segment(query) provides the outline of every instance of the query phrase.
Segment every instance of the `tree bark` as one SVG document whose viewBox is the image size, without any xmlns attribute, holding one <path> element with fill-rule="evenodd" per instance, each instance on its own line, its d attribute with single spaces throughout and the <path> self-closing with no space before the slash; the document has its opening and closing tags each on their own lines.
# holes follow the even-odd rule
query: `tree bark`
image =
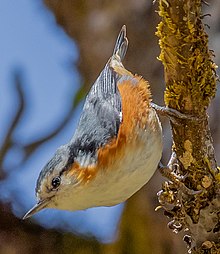
<svg viewBox="0 0 220 254">
<path fill-rule="evenodd" d="M 174 172 L 186 176 L 184 183 L 189 189 L 197 190 L 201 190 L 201 193 L 192 195 L 187 194 L 180 188 L 178 189 L 172 182 L 164 183 L 159 195 L 159 200 L 166 211 L 165 213 L 173 220 L 168 225 L 175 231 L 186 230 L 187 234 L 184 238 L 192 254 L 193 253 L 220 253 L 220 217 L 219 219 L 220 195 L 219 185 L 220 181 L 220 174 L 216 164 L 212 139 L 210 132 L 206 110 L 215 94 L 216 90 L 216 66 L 212 59 L 212 54 L 208 47 L 208 37 L 206 33 L 202 22 L 201 5 L 201 0 L 159 0 L 159 13 L 161 20 L 158 26 L 157 34 L 160 38 L 159 42 L 161 50 L 160 59 L 164 66 L 164 70 L 166 86 L 165 97 L 165 104 L 169 107 L 195 117 L 187 119 L 175 119 L 171 124 L 173 139 L 173 153 L 176 158 L 175 165 L 171 166 Z"/>
</svg>

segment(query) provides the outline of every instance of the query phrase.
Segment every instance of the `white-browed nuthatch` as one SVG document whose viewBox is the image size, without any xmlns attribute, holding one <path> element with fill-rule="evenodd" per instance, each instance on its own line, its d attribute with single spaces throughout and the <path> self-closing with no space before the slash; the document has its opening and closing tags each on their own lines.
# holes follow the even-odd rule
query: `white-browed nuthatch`
<svg viewBox="0 0 220 254">
<path fill-rule="evenodd" d="M 162 155 L 162 135 L 161 126 L 156 113 L 154 109 L 150 106 L 151 98 L 148 82 L 144 80 L 141 76 L 134 75 L 123 67 L 122 61 L 126 53 L 128 45 L 128 41 L 126 37 L 126 27 L 123 26 L 117 39 L 113 53 L 88 94 L 86 99 L 81 117 L 74 135 L 69 143 L 59 148 L 52 159 L 48 162 L 41 172 L 37 181 L 36 189 L 37 203 L 23 218 L 26 218 L 45 208 L 54 208 L 68 210 L 80 210 L 92 207 L 103 206 L 113 206 L 126 200 L 141 188 L 150 179 L 157 167 Z"/>
</svg>

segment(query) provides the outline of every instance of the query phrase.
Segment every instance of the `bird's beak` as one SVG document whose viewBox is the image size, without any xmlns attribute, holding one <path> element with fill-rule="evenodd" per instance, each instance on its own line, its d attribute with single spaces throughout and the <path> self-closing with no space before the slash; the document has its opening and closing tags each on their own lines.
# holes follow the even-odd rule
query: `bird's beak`
<svg viewBox="0 0 220 254">
<path fill-rule="evenodd" d="M 52 198 L 48 198 L 41 200 L 33 207 L 24 215 L 22 219 L 23 219 L 23 220 L 28 218 L 31 217 L 31 216 L 45 208 L 49 203 L 51 199 Z"/>
</svg>

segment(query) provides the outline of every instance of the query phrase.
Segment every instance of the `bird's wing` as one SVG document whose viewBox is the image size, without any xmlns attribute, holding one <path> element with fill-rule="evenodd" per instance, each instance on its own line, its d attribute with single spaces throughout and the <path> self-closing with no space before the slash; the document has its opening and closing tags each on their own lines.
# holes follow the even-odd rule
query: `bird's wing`
<svg viewBox="0 0 220 254">
<path fill-rule="evenodd" d="M 118 132 L 122 119 L 122 114 L 121 97 L 117 85 L 118 76 L 116 72 L 107 64 L 90 91 L 86 98 L 82 114 L 80 118 L 79 123 L 73 138 L 71 142 L 76 150 L 75 152 L 76 154 L 80 153 L 83 158 L 84 155 L 88 155 L 91 157 L 95 157 L 98 148 L 102 147 L 115 137 L 117 137 Z"/>
<path fill-rule="evenodd" d="M 126 36 L 126 27 L 123 26 L 117 38 L 112 57 L 111 57 L 95 82 L 86 98 L 85 104 L 83 110 L 77 129 L 71 141 L 71 147 L 73 147 L 73 152 L 79 159 L 81 165 L 90 165 L 93 161 L 95 162 L 97 154 L 97 150 L 110 142 L 113 138 L 117 136 L 122 119 L 123 118 L 121 96 L 118 89 L 117 84 L 123 75 L 128 75 L 132 74 L 125 70 L 122 64 L 122 61 L 126 53 L 128 45 L 128 40 Z"/>
</svg>

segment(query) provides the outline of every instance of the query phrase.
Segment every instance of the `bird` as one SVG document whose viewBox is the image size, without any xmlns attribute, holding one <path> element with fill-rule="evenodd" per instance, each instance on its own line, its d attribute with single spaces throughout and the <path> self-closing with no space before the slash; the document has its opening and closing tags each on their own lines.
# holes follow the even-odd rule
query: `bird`
<svg viewBox="0 0 220 254">
<path fill-rule="evenodd" d="M 142 76 L 132 73 L 126 69 L 122 63 L 127 51 L 128 45 L 128 40 L 126 36 L 126 26 L 123 25 L 116 40 L 115 46 L 112 55 L 99 75 L 86 97 L 82 112 L 76 129 L 74 135 L 68 143 L 58 148 L 54 155 L 40 172 L 35 189 L 37 201 L 36 205 L 25 214 L 23 220 L 46 208 L 52 208 L 71 211 L 84 210 L 92 207 L 107 206 L 113 206 L 123 202 L 128 199 L 148 182 L 157 168 L 162 155 L 162 129 L 160 121 L 155 110 L 151 105 L 152 98 L 149 84 Z"/>
</svg>

